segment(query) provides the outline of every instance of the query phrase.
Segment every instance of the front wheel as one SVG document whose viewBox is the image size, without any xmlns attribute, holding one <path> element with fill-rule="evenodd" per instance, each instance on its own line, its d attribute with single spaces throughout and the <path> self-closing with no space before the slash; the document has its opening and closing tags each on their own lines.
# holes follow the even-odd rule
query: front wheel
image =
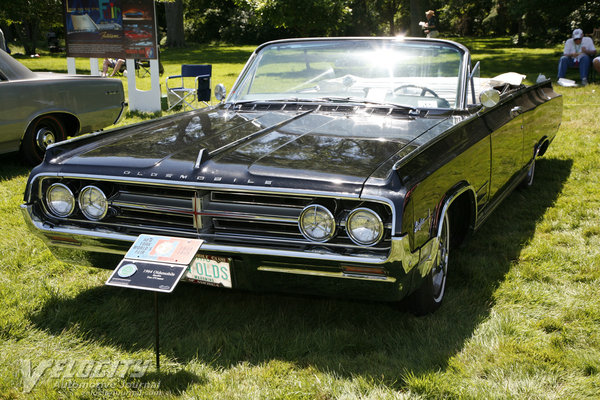
<svg viewBox="0 0 600 400">
<path fill-rule="evenodd" d="M 21 146 L 21 151 L 22 155 L 29 164 L 36 165 L 42 161 L 46 150 L 49 145 L 67 138 L 65 127 L 61 120 L 51 115 L 46 115 L 34 120 L 28 127 L 23 139 Z"/>
<path fill-rule="evenodd" d="M 417 315 L 425 315 L 433 312 L 439 308 L 444 297 L 448 270 L 448 263 L 450 248 L 450 224 L 447 212 L 442 219 L 442 225 L 438 237 L 438 247 L 432 269 L 424 279 L 422 284 L 408 299 L 411 312 Z"/>
</svg>

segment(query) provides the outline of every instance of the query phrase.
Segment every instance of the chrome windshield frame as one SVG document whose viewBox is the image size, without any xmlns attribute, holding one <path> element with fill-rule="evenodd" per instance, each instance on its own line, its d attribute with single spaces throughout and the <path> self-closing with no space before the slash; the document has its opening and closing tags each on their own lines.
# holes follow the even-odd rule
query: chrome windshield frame
<svg viewBox="0 0 600 400">
<path fill-rule="evenodd" d="M 345 41 L 396 42 L 400 42 L 420 44 L 443 45 L 457 50 L 460 55 L 461 59 L 457 76 L 457 83 L 455 104 L 451 109 L 464 110 L 467 104 L 467 94 L 469 67 L 471 63 L 470 53 L 466 47 L 458 43 L 448 40 L 419 38 L 399 37 L 336 37 L 334 38 L 316 38 L 286 39 L 267 42 L 257 47 L 248 60 L 238 77 L 224 102 L 231 105 L 236 103 L 239 98 L 239 91 L 243 88 L 246 81 L 255 69 L 260 58 L 261 53 L 264 49 L 279 45 L 299 43 L 307 43 Z"/>
</svg>

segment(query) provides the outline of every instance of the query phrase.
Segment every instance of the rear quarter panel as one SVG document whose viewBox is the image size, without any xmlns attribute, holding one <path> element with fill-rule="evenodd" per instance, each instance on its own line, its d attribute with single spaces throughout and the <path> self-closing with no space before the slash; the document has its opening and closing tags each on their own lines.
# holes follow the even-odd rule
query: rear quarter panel
<svg viewBox="0 0 600 400">
<path fill-rule="evenodd" d="M 529 112 L 524 115 L 525 134 L 524 139 L 525 156 L 528 162 L 533 156 L 534 147 L 542 140 L 547 139 L 550 143 L 555 137 L 562 120 L 563 98 L 551 89 L 553 88 L 548 84 L 539 87 L 529 91 L 528 95 L 537 106 L 535 109 Z"/>
<path fill-rule="evenodd" d="M 120 114 L 123 105 L 124 97 L 122 83 L 116 80 L 97 78 L 66 78 L 57 79 L 38 79 L 0 82 L 0 140 L 0 151 L 9 151 L 18 150 L 19 143 L 31 121 L 41 115 L 51 113 L 63 113 L 75 115 L 80 120 L 80 127 L 79 132 L 69 132 L 69 134 L 84 133 L 103 128 L 114 123 Z"/>
</svg>

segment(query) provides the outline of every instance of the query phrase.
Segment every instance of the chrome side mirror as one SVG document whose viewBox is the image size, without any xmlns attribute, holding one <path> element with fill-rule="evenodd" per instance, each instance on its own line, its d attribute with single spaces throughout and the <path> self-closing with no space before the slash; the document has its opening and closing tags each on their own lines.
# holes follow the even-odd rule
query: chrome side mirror
<svg viewBox="0 0 600 400">
<path fill-rule="evenodd" d="M 500 102 L 500 93 L 499 91 L 495 89 L 490 88 L 481 92 L 479 96 L 480 102 L 483 106 L 488 107 L 492 107 L 496 105 Z"/>
<path fill-rule="evenodd" d="M 226 97 L 227 91 L 224 85 L 220 83 L 216 85 L 214 91 L 215 97 L 218 101 L 223 102 Z"/>
</svg>

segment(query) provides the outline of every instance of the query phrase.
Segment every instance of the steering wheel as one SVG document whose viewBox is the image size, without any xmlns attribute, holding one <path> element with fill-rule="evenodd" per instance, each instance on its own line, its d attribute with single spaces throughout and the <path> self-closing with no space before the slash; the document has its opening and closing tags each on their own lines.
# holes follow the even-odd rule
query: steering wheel
<svg viewBox="0 0 600 400">
<path fill-rule="evenodd" d="M 408 88 L 414 88 L 421 89 L 421 94 L 420 92 L 419 96 L 425 96 L 426 92 L 432 94 L 435 98 L 439 98 L 439 96 L 436 92 L 429 88 L 412 84 L 406 84 L 404 85 L 399 86 L 392 90 L 392 95 L 397 95 L 397 91 Z"/>
</svg>

